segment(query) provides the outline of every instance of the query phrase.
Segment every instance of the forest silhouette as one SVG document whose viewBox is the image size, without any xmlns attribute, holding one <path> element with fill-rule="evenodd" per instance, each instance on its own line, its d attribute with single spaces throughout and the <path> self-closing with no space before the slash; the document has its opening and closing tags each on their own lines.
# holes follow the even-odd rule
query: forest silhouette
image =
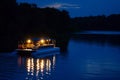
<svg viewBox="0 0 120 80">
<path fill-rule="evenodd" d="M 64 43 L 68 40 L 66 40 L 69 34 L 74 32 L 86 30 L 111 30 L 120 31 L 120 14 L 115 14 L 108 16 L 103 16 L 105 15 L 99 16 L 80 17 L 72 18 L 70 17 L 68 12 L 65 10 L 60 10 L 53 8 L 38 8 L 36 4 L 21 3 L 17 4 L 15 0 L 9 0 L 9 2 L 4 1 L 6 0 L 1 0 L 0 5 L 0 38 L 1 36 L 0 41 L 1 46 L 0 47 L 0 51 L 11 51 L 17 48 L 17 42 L 21 39 L 25 37 L 36 36 L 45 35 L 62 40 L 58 43 L 61 44 L 62 41 Z"/>
</svg>

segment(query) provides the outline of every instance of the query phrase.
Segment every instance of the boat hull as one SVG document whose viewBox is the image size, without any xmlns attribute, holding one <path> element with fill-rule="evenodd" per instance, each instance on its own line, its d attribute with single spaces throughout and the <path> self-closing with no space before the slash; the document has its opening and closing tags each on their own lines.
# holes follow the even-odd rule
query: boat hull
<svg viewBox="0 0 120 80">
<path fill-rule="evenodd" d="M 53 53 L 60 52 L 60 48 L 58 47 L 52 47 L 54 48 L 49 48 L 41 49 L 41 48 L 36 50 L 28 49 L 17 49 L 17 54 L 23 56 L 30 56 L 35 57 L 39 56 L 46 55 Z"/>
<path fill-rule="evenodd" d="M 55 48 L 51 48 L 42 50 L 40 49 L 35 52 L 34 51 L 31 55 L 34 57 L 45 55 L 54 54 L 55 52 L 55 54 L 60 52 L 60 48 L 58 47 L 53 47 Z"/>
<path fill-rule="evenodd" d="M 25 56 L 31 56 L 32 53 L 36 51 L 37 50 L 27 49 L 16 49 L 18 55 Z"/>
</svg>

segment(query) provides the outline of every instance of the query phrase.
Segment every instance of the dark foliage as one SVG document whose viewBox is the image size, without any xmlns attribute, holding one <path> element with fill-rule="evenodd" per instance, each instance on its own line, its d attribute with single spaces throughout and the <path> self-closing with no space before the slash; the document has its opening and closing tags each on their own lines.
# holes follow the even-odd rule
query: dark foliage
<svg viewBox="0 0 120 80">
<path fill-rule="evenodd" d="M 120 31 L 120 14 L 112 14 L 114 15 L 107 16 L 107 17 L 103 15 L 101 16 L 96 16 L 82 17 L 78 17 L 71 19 L 71 22 L 72 28 L 73 26 L 75 31 L 86 30 L 109 30 Z"/>
<path fill-rule="evenodd" d="M 41 35 L 46 35 L 51 37 L 56 38 L 56 35 L 60 34 L 64 34 L 64 33 L 68 32 L 68 26 L 70 21 L 69 21 L 70 19 L 67 11 L 60 11 L 56 9 L 52 8 L 39 8 L 34 4 L 22 3 L 18 5 L 19 4 L 13 4 L 14 0 L 10 3 L 6 3 L 5 1 L 2 1 L 0 8 L 1 11 L 0 16 L 0 36 L 1 34 L 0 45 L 1 43 L 0 51 L 4 51 L 11 50 L 15 49 L 17 47 L 17 43 L 21 38 L 35 36 L 33 37 L 37 37 Z M 12 2 L 12 6 L 11 4 Z"/>
</svg>

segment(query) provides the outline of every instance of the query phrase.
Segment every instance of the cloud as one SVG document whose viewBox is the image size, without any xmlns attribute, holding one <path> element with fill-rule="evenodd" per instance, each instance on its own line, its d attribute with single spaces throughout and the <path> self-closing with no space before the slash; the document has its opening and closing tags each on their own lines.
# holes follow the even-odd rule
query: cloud
<svg viewBox="0 0 120 80">
<path fill-rule="evenodd" d="M 80 8 L 80 6 L 75 4 L 62 3 L 54 3 L 56 4 L 47 5 L 44 7 L 56 8 Z"/>
</svg>

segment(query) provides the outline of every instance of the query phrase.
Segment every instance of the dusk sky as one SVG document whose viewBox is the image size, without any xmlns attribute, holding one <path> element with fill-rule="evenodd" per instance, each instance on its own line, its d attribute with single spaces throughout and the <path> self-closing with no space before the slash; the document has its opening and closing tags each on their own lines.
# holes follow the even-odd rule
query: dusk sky
<svg viewBox="0 0 120 80">
<path fill-rule="evenodd" d="M 22 2 L 33 3 L 37 4 L 37 6 L 42 8 L 47 7 L 53 7 L 58 9 L 63 10 L 63 9 L 68 11 L 70 16 L 73 17 L 79 17 L 83 16 L 81 17 L 88 16 L 93 16 L 102 15 L 106 15 L 108 16 L 112 14 L 120 14 L 120 0 L 17 0 L 18 3 Z"/>
</svg>

